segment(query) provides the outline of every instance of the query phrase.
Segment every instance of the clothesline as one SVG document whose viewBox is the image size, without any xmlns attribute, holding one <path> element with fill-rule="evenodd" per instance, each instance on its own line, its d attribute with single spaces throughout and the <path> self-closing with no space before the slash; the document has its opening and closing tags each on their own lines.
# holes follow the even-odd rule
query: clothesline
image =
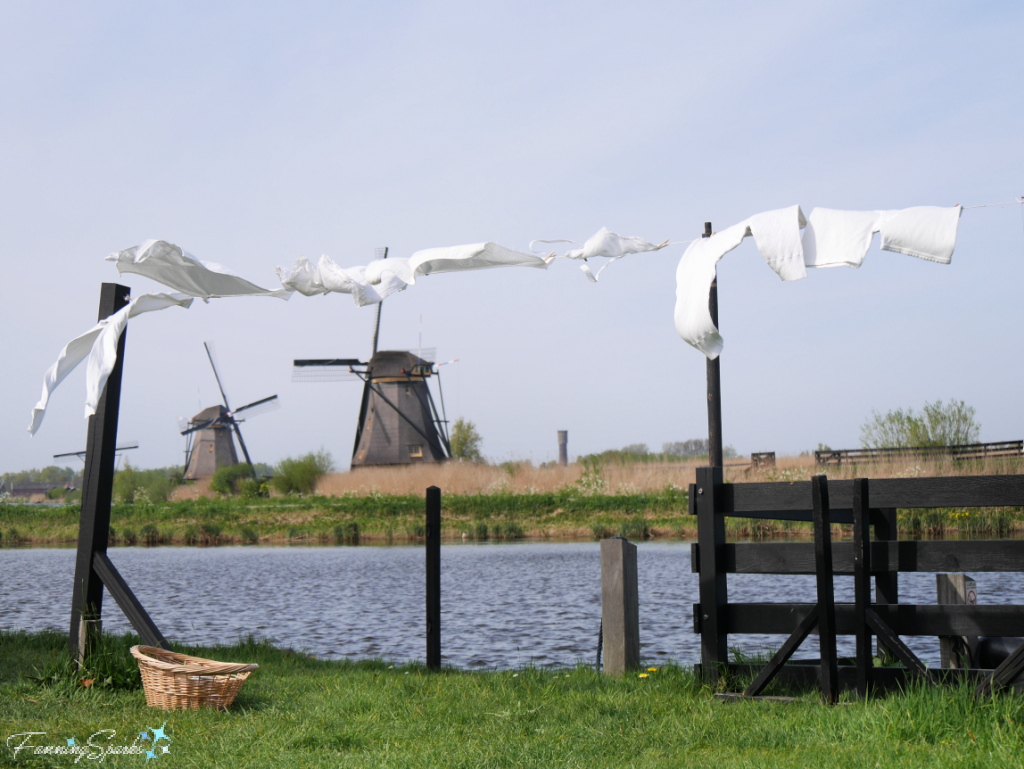
<svg viewBox="0 0 1024 769">
<path fill-rule="evenodd" d="M 784 281 L 805 278 L 807 267 L 860 266 L 875 232 L 882 232 L 881 248 L 948 265 L 952 255 L 961 210 L 1020 204 L 1024 222 L 1024 196 L 1012 201 L 951 208 L 921 207 L 892 211 L 840 211 L 818 208 L 806 219 L 798 206 L 758 214 L 708 238 L 652 243 L 638 237 L 623 237 L 603 227 L 582 246 L 562 256 L 584 261 L 580 267 L 592 283 L 609 264 L 629 254 L 658 251 L 672 245 L 688 245 L 677 269 L 676 329 L 683 339 L 712 359 L 721 352 L 723 341 L 708 313 L 707 300 L 717 261 L 751 234 L 769 265 Z M 37 431 L 52 393 L 71 370 L 88 357 L 86 415 L 91 413 L 116 358 L 116 339 L 130 317 L 172 306 L 188 307 L 192 297 L 208 299 L 232 296 L 269 296 L 288 300 L 295 291 L 307 296 L 349 292 L 358 306 L 376 303 L 416 282 L 419 275 L 510 266 L 526 266 L 546 269 L 556 256 L 516 251 L 491 242 L 418 251 L 408 258 L 376 260 L 365 266 L 342 268 L 325 255 L 316 266 L 301 257 L 290 270 L 277 268 L 282 289 L 264 289 L 236 275 L 221 265 L 199 260 L 176 245 L 160 240 L 108 255 L 120 272 L 135 272 L 182 292 L 178 294 L 147 294 L 134 299 L 130 306 L 71 341 L 45 376 L 42 396 L 33 411 L 29 433 Z M 597 256 L 610 258 L 594 276 L 586 261 Z M 575 242 L 562 239 L 536 242 Z"/>
<path fill-rule="evenodd" d="M 1023 196 L 1012 201 L 999 203 L 985 204 L 970 206 L 964 206 L 963 209 L 972 209 L 984 207 L 1004 206 L 1007 205 L 1024 204 L 1024 196 Z"/>
</svg>

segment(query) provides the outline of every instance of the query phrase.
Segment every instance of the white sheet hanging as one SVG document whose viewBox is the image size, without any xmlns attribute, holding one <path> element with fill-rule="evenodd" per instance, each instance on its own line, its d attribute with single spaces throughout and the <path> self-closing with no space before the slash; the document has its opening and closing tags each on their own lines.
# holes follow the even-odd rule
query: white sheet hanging
<svg viewBox="0 0 1024 769">
<path fill-rule="evenodd" d="M 131 300 L 129 304 L 109 317 L 100 321 L 88 331 L 72 340 L 63 348 L 56 361 L 45 373 L 41 398 L 32 411 L 28 432 L 33 436 L 41 424 L 51 395 L 60 383 L 88 356 L 85 413 L 86 419 L 95 413 L 99 398 L 117 358 L 117 343 L 130 318 L 149 312 L 160 310 L 173 306 L 189 307 L 194 298 L 180 294 L 148 293 Z"/>
<path fill-rule="evenodd" d="M 306 258 L 298 259 L 291 269 L 277 268 L 278 277 L 285 289 L 296 290 L 308 296 L 326 292 L 351 294 L 356 305 L 361 306 L 378 303 L 391 294 L 415 284 L 417 277 L 431 274 L 512 266 L 524 266 L 546 269 L 548 265 L 544 259 L 535 255 L 516 251 L 491 242 L 459 246 L 435 248 L 418 251 L 408 258 L 392 258 L 372 261 L 369 265 L 344 268 L 339 266 L 328 256 L 322 256 L 315 272 Z"/>
<path fill-rule="evenodd" d="M 861 266 L 874 232 L 882 232 L 882 249 L 910 255 L 938 263 L 949 264 L 953 253 L 961 206 L 947 208 L 927 206 L 885 211 L 842 211 L 820 208 L 813 209 L 808 222 L 798 206 L 758 214 L 708 238 L 694 241 L 685 252 L 677 268 L 677 299 L 674 316 L 677 332 L 685 341 L 701 351 L 711 360 L 721 353 L 724 342 L 708 311 L 708 293 L 716 273 L 715 266 L 722 256 L 735 248 L 748 235 L 753 235 L 759 249 L 769 266 L 786 282 L 806 277 L 806 267 Z M 798 229 L 807 224 L 801 239 Z"/>
<path fill-rule="evenodd" d="M 291 295 L 291 290 L 285 288 L 274 290 L 264 289 L 234 274 L 221 265 L 200 260 L 173 244 L 160 240 L 149 240 L 141 245 L 110 254 L 105 260 L 114 262 L 120 274 L 127 272 L 139 274 L 190 296 L 204 299 L 238 296 L 270 296 L 287 300 Z"/>
<path fill-rule="evenodd" d="M 958 223 L 962 210 L 961 206 L 947 207 L 922 206 L 899 210 L 849 211 L 816 208 L 812 211 L 803 236 L 805 266 L 822 268 L 841 266 L 859 268 L 865 257 L 875 232 L 882 232 L 882 249 L 944 264 L 950 264 L 955 244 Z"/>
<path fill-rule="evenodd" d="M 676 274 L 677 286 L 677 298 L 674 317 L 677 331 L 685 341 L 701 351 L 710 359 L 717 358 L 723 347 L 723 340 L 711 318 L 708 306 L 709 291 L 716 274 L 715 265 L 725 254 L 739 246 L 745 237 L 753 235 L 758 248 L 768 265 L 785 281 L 797 280 L 806 276 L 800 239 L 800 227 L 807 222 L 798 205 L 758 214 L 710 237 L 693 241 L 681 258 Z"/>
</svg>

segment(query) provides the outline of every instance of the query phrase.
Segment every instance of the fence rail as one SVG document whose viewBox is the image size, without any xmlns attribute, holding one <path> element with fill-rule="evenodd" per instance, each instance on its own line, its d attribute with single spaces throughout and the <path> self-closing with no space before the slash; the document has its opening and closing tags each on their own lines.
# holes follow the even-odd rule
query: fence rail
<svg viewBox="0 0 1024 769">
<path fill-rule="evenodd" d="M 821 465 L 878 462 L 909 458 L 926 458 L 947 457 L 957 459 L 981 459 L 991 457 L 1020 456 L 1024 451 L 1024 440 L 945 446 L 934 446 L 891 448 L 820 450 L 814 452 L 816 464 Z"/>
</svg>

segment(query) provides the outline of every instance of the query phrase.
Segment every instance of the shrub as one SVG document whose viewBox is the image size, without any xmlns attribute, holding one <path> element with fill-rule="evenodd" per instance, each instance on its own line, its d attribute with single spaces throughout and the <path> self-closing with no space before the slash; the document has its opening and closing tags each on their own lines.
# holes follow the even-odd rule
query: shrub
<svg viewBox="0 0 1024 769">
<path fill-rule="evenodd" d="M 181 483 L 181 472 L 179 468 L 161 468 L 149 470 L 139 470 L 126 461 L 125 468 L 115 475 L 113 493 L 115 500 L 128 504 L 153 501 L 166 501 L 171 492 Z"/>
<path fill-rule="evenodd" d="M 457 459 L 473 462 L 482 462 L 483 458 L 481 453 L 482 439 L 473 422 L 460 417 L 453 422 L 450 438 L 452 456 Z"/>
<path fill-rule="evenodd" d="M 252 528 L 246 527 L 241 530 L 241 539 L 243 544 L 258 544 L 259 536 L 257 531 Z"/>
<path fill-rule="evenodd" d="M 135 532 L 131 529 L 125 529 L 122 534 L 122 540 L 123 544 L 131 545 L 135 545 L 137 542 L 137 537 Z"/>
<path fill-rule="evenodd" d="M 205 523 L 200 526 L 200 532 L 202 544 L 209 545 L 215 545 L 220 543 L 221 535 L 221 529 L 217 524 L 211 523 Z"/>
<path fill-rule="evenodd" d="M 258 482 L 253 479 L 254 473 L 252 467 L 246 463 L 239 464 L 218 468 L 210 479 L 210 490 L 228 496 L 238 493 L 241 489 L 241 484 L 252 478 L 258 487 Z"/>
<path fill-rule="evenodd" d="M 254 478 L 247 478 L 239 481 L 237 485 L 237 493 L 242 497 L 246 499 L 255 499 L 269 496 L 269 486 Z"/>
<path fill-rule="evenodd" d="M 975 443 L 979 440 L 980 426 L 975 420 L 975 409 L 964 402 L 952 399 L 945 406 L 941 400 L 931 403 L 926 402 L 920 414 L 911 409 L 904 410 L 900 408 L 881 414 L 873 410 L 870 419 L 861 426 L 861 441 L 864 448 L 901 448 L 923 446 L 945 446 Z"/>
<path fill-rule="evenodd" d="M 141 537 L 144 544 L 148 546 L 151 546 L 159 544 L 164 541 L 164 537 L 161 536 L 156 526 L 152 524 L 148 524 L 141 529 Z"/>
<path fill-rule="evenodd" d="M 195 524 L 191 524 L 186 527 L 184 535 L 184 540 L 186 545 L 196 545 L 200 544 L 201 538 L 199 527 Z"/>
<path fill-rule="evenodd" d="M 645 540 L 650 538 L 650 530 L 645 519 L 638 516 L 623 521 L 619 529 L 619 535 L 631 541 L 638 541 Z"/>
<path fill-rule="evenodd" d="M 488 527 L 486 523 L 481 522 L 476 524 L 475 528 L 474 537 L 475 539 L 483 541 L 488 539 L 489 535 Z"/>
<path fill-rule="evenodd" d="M 271 482 L 274 488 L 279 492 L 285 494 L 293 493 L 310 494 L 314 491 L 317 483 L 324 474 L 334 471 L 334 462 L 330 453 L 321 448 L 318 452 L 312 452 L 296 459 L 286 458 L 278 464 L 275 475 Z"/>
<path fill-rule="evenodd" d="M 333 530 L 334 541 L 338 544 L 345 544 L 358 545 L 360 538 L 358 523 L 355 521 L 336 525 Z"/>
</svg>

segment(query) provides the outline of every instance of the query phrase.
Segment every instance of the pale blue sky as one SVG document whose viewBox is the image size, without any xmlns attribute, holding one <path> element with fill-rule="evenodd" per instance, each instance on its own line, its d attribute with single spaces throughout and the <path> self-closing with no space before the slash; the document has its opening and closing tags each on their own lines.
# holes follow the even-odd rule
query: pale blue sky
<svg viewBox="0 0 1024 769">
<path fill-rule="evenodd" d="M 66 341 L 94 323 L 100 282 L 118 280 L 104 255 L 151 238 L 166 239 L 266 286 L 276 286 L 272 267 L 325 253 L 341 264 L 365 264 L 379 245 L 402 257 L 422 248 L 491 240 L 523 250 L 534 237 L 585 239 L 601 226 L 654 241 L 695 238 L 707 219 L 720 229 L 756 212 L 793 205 L 859 209 L 1000 202 L 1023 194 L 1019 44 L 1024 12 L 1018 4 L 900 3 L 351 3 L 8 3 L 0 11 L 0 316 L 4 328 L 0 421 L 0 472 L 50 464 L 52 454 L 84 448 L 84 368 L 62 384 L 35 439 L 24 432 L 44 374 Z M 801 283 L 781 284 L 748 241 L 720 263 L 724 438 L 741 452 L 855 446 L 868 412 L 957 396 L 976 406 L 984 440 L 1024 439 L 1019 334 L 1024 243 L 1020 206 L 965 211 L 951 267 L 871 249 L 862 269 L 817 271 Z M 547 272 L 520 269 L 432 276 L 384 303 L 382 347 L 415 346 L 420 314 L 425 344 L 461 361 L 444 374 L 447 411 L 476 421 L 490 457 L 552 459 L 557 429 L 569 429 L 571 454 L 706 435 L 704 357 L 680 341 L 673 328 L 674 272 L 683 246 L 620 260 L 592 286 L 572 263 L 558 260 Z M 320 298 L 222 300 L 140 318 L 129 325 L 120 434 L 143 444 L 131 459 L 145 467 L 179 462 L 184 446 L 174 422 L 218 401 L 201 342 L 214 339 L 234 405 L 278 392 L 284 407 L 243 427 L 254 460 L 270 462 L 323 446 L 347 465 L 354 434 L 359 384 L 291 384 L 292 357 L 366 356 L 374 312 L 334 295 Z M 161 287 L 126 274 L 135 294 Z"/>
</svg>

